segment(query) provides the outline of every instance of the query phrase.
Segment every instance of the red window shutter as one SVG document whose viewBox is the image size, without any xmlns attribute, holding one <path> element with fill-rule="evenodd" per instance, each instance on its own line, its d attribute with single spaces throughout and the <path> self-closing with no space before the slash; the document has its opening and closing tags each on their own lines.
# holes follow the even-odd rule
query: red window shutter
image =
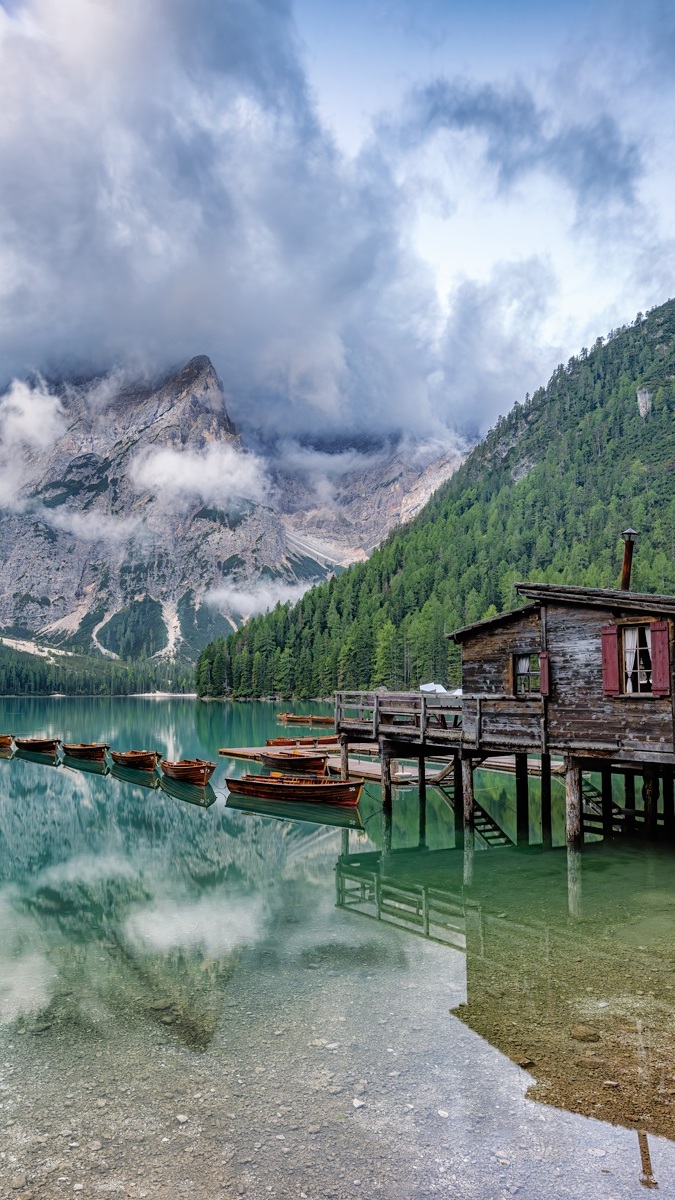
<svg viewBox="0 0 675 1200">
<path fill-rule="evenodd" d="M 605 695 L 616 695 L 620 694 L 619 675 L 619 659 L 618 630 L 617 626 L 607 626 L 601 628 L 602 640 L 602 661 L 603 689 Z"/>
<path fill-rule="evenodd" d="M 543 696 L 549 696 L 549 655 L 547 651 L 543 651 L 539 653 L 540 673 L 540 694 Z"/>
<path fill-rule="evenodd" d="M 670 694 L 670 666 L 668 621 L 650 623 L 651 641 L 652 685 L 652 694 L 666 696 Z"/>
</svg>

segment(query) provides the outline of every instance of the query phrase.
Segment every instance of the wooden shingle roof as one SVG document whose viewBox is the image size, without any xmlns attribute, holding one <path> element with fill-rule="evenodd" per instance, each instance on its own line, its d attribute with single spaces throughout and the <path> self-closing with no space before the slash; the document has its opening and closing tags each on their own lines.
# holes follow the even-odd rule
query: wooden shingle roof
<svg viewBox="0 0 675 1200">
<path fill-rule="evenodd" d="M 644 612 L 654 614 L 675 614 L 675 596 L 662 595 L 612 589 L 591 588 L 568 585 L 543 584 L 522 582 L 514 585 L 517 592 L 532 601 L 540 603 L 561 603 L 576 606 L 616 609 L 628 612 Z"/>
</svg>

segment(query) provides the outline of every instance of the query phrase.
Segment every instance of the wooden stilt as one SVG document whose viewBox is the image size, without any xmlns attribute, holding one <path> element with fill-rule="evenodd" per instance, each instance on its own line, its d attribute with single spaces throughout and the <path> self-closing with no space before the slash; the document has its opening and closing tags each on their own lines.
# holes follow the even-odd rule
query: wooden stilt
<svg viewBox="0 0 675 1200">
<path fill-rule="evenodd" d="M 551 797 L 551 755 L 544 752 L 541 756 L 541 809 L 542 843 L 544 847 L 552 847 L 552 820 Z"/>
<path fill-rule="evenodd" d="M 419 795 L 419 814 L 418 843 L 420 847 L 426 846 L 426 804 L 427 800 L 426 785 L 426 773 L 424 756 L 420 754 L 419 763 L 418 781 Z"/>
<path fill-rule="evenodd" d="M 463 757 L 461 761 L 462 779 L 463 823 L 465 832 L 474 828 L 474 792 L 473 769 L 472 762 L 469 757 Z"/>
<path fill-rule="evenodd" d="M 675 832 L 674 778 L 673 773 L 673 768 L 669 766 L 665 766 L 662 771 L 663 812 L 664 816 L 664 832 L 667 837 L 672 838 Z"/>
<path fill-rule="evenodd" d="M 582 917 L 582 878 L 581 853 L 577 845 L 568 844 L 567 851 L 568 908 L 569 915 L 576 918 Z"/>
<path fill-rule="evenodd" d="M 381 773 L 382 781 L 382 800 L 384 811 L 391 810 L 392 802 L 392 764 L 390 749 L 387 743 L 383 741 L 380 744 L 380 750 L 382 769 Z"/>
<path fill-rule="evenodd" d="M 648 836 L 655 837 L 657 830 L 657 823 L 659 788 L 659 780 L 657 767 L 650 765 L 645 765 L 643 772 L 643 797 L 645 813 L 645 829 Z"/>
<path fill-rule="evenodd" d="M 474 865 L 474 851 L 475 833 L 473 827 L 467 827 L 465 830 L 463 852 L 463 882 L 464 886 L 469 886 L 473 883 Z"/>
<path fill-rule="evenodd" d="M 391 808 L 383 808 L 381 816 L 382 824 L 382 843 L 381 860 L 382 862 L 391 856 L 392 848 L 392 817 Z"/>
<path fill-rule="evenodd" d="M 453 788 L 453 801 L 455 825 L 454 836 L 454 843 L 456 847 L 462 845 L 463 831 L 463 795 L 462 762 L 460 754 L 455 754 L 454 759 Z"/>
<path fill-rule="evenodd" d="M 348 737 L 343 734 L 340 737 L 340 776 L 341 780 L 345 781 L 349 779 L 349 748 Z"/>
<path fill-rule="evenodd" d="M 635 779 L 632 772 L 626 771 L 624 775 L 624 805 L 625 809 L 624 830 L 626 834 L 634 834 L 636 825 L 635 818 Z"/>
<path fill-rule="evenodd" d="M 523 753 L 516 753 L 515 758 L 516 805 L 517 845 L 529 844 L 529 796 L 527 754 Z"/>
<path fill-rule="evenodd" d="M 607 840 L 611 839 L 613 835 L 613 814 L 612 807 L 613 803 L 612 782 L 612 775 L 611 764 L 602 764 L 601 771 L 602 811 L 603 839 Z"/>
<path fill-rule="evenodd" d="M 347 857 L 349 853 L 349 829 L 343 829 L 341 835 L 341 853 L 343 857 Z"/>
<path fill-rule="evenodd" d="M 582 772 L 577 760 L 573 758 L 566 758 L 565 763 L 566 803 L 566 841 L 568 846 L 580 846 L 583 840 L 582 831 Z"/>
</svg>

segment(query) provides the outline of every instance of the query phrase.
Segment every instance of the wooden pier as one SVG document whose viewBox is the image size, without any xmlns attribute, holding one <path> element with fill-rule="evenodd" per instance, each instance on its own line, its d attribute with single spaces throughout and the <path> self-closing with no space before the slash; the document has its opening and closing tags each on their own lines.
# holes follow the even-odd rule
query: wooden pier
<svg viewBox="0 0 675 1200">
<path fill-rule="evenodd" d="M 476 816 L 473 775 L 475 768 L 500 761 L 516 775 L 517 843 L 529 842 L 529 779 L 535 755 L 541 780 L 541 819 L 544 844 L 551 844 L 551 774 L 564 773 L 566 793 L 566 838 L 569 846 L 580 846 L 587 831 L 609 838 L 620 832 L 675 837 L 674 769 L 675 760 L 675 598 L 613 590 L 519 583 L 515 588 L 527 602 L 520 608 L 449 634 L 461 646 L 463 694 L 360 692 L 337 692 L 335 700 L 335 728 L 340 737 L 342 774 L 350 769 L 349 747 L 355 742 L 379 748 L 384 807 L 390 807 L 397 760 L 418 759 L 421 808 L 426 796 L 426 762 L 436 759 L 446 760 L 440 775 L 452 781 L 454 804 L 466 833 L 474 831 Z M 613 793 L 613 777 L 623 777 L 624 805 L 617 805 Z M 587 776 L 591 771 L 601 775 L 601 788 L 590 790 Z M 641 785 L 643 807 L 636 805 L 636 781 Z"/>
</svg>

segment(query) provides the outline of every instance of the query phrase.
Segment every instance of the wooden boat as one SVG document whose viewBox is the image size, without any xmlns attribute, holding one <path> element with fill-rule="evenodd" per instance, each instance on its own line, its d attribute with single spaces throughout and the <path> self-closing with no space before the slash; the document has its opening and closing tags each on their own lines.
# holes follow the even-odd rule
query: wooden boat
<svg viewBox="0 0 675 1200">
<path fill-rule="evenodd" d="M 62 747 L 63 753 L 70 758 L 102 763 L 105 759 L 107 750 L 109 749 L 109 744 L 105 743 L 86 743 L 72 744 L 63 742 Z"/>
<path fill-rule="evenodd" d="M 287 749 L 273 750 L 266 752 L 260 752 L 260 761 L 270 769 L 297 772 L 312 772 L 320 774 L 326 774 L 328 753 L 313 753 L 302 750 Z"/>
<path fill-rule="evenodd" d="M 342 806 L 357 806 L 364 783 L 362 779 L 343 781 L 337 781 L 321 778 L 291 777 L 287 776 L 280 778 L 247 774 L 239 778 L 225 779 L 230 792 L 236 795 L 252 796 L 264 800 L 288 801 L 304 803 L 309 802 Z"/>
<path fill-rule="evenodd" d="M 159 778 L 159 786 L 161 790 L 175 799 L 204 808 L 210 808 L 216 801 L 217 797 L 212 785 L 208 782 L 202 786 L 184 782 L 179 782 L 165 775 Z"/>
<path fill-rule="evenodd" d="M 316 724 L 334 726 L 334 717 L 311 714 L 304 715 L 285 712 L 278 714 L 278 720 L 284 723 L 291 723 L 303 725 L 311 725 Z"/>
<path fill-rule="evenodd" d="M 359 808 L 354 806 L 343 806 L 325 803 L 321 804 L 291 800 L 267 800 L 254 796 L 242 795 L 231 792 L 227 799 L 227 807 L 239 811 L 246 812 L 278 820 L 301 822 L 317 825 L 345 828 L 363 829 L 364 825 Z"/>
<path fill-rule="evenodd" d="M 8 750 L 7 749 L 12 749 L 13 735 L 0 735 L 0 749 Z"/>
<path fill-rule="evenodd" d="M 61 742 L 61 738 L 23 738 L 15 737 L 14 740 L 18 749 L 35 753 L 51 755 L 55 755 Z"/>
<path fill-rule="evenodd" d="M 111 751 L 111 757 L 113 761 L 117 766 L 138 771 L 154 771 L 158 761 L 161 757 L 158 751 L 136 750 L 125 752 Z"/>
<path fill-rule="evenodd" d="M 266 746 L 294 746 L 298 747 L 303 746 L 336 745 L 340 742 L 338 735 L 324 735 L 326 736 L 288 737 L 281 737 L 266 740 Z"/>
<path fill-rule="evenodd" d="M 216 764 L 206 760 L 197 759 L 193 760 L 182 760 L 178 762 L 173 762 L 166 760 L 161 760 L 161 771 L 169 778 L 177 782 L 192 784 L 204 787 L 214 773 Z"/>
<path fill-rule="evenodd" d="M 117 780 L 134 785 L 156 790 L 160 785 L 160 780 L 158 775 L 154 772 L 146 769 L 140 770 L 114 764 L 110 769 L 110 774 Z"/>
</svg>

